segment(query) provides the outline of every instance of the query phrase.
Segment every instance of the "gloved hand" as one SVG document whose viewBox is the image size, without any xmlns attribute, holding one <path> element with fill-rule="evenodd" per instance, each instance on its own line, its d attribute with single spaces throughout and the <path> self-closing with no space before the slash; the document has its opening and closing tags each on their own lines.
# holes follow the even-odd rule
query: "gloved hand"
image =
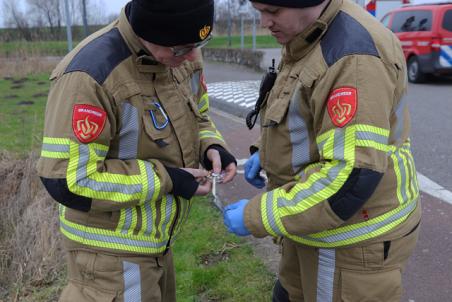
<svg viewBox="0 0 452 302">
<path fill-rule="evenodd" d="M 229 205 L 224 208 L 223 219 L 224 217 L 224 224 L 229 232 L 233 233 L 239 236 L 246 236 L 251 234 L 246 227 L 244 223 L 244 210 L 249 201 L 248 199 L 243 199 L 239 201 Z"/>
<path fill-rule="evenodd" d="M 235 157 L 222 147 L 219 145 L 212 145 L 208 147 L 205 153 L 203 162 L 204 166 L 207 170 L 212 170 L 214 173 L 219 174 L 224 170 L 224 175 L 222 178 L 222 183 L 227 183 L 231 181 L 235 177 L 237 169 L 237 163 Z"/>
<path fill-rule="evenodd" d="M 259 173 L 261 170 L 259 155 L 259 152 L 255 152 L 246 162 L 244 166 L 245 170 L 245 177 L 246 181 L 255 187 L 260 189 L 264 187 L 265 185 L 265 180 Z"/>
</svg>

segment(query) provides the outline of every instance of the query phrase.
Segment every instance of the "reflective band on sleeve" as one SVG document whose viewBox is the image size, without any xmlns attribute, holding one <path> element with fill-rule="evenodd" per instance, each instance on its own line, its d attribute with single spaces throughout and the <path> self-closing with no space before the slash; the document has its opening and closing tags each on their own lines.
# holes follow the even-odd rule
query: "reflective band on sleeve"
<svg viewBox="0 0 452 302">
<path fill-rule="evenodd" d="M 209 130 L 203 130 L 199 132 L 200 134 L 200 140 L 207 139 L 211 138 L 219 140 L 223 142 L 224 142 L 224 140 L 222 136 L 218 131 L 214 132 Z"/>
<path fill-rule="evenodd" d="M 333 248 L 352 244 L 378 236 L 391 230 L 404 221 L 416 208 L 418 204 L 419 193 L 414 164 L 408 142 L 398 148 L 394 146 L 388 146 L 389 131 L 368 125 L 353 125 L 346 128 L 334 129 L 321 135 L 317 139 L 317 145 L 323 149 L 318 149 L 325 160 L 320 167 L 318 163 L 305 169 L 300 178 L 306 180 L 293 186 L 289 192 L 278 188 L 264 194 L 261 199 L 261 212 L 264 225 L 268 233 L 274 236 L 283 235 L 297 242 L 318 247 Z M 354 165 L 355 157 L 355 146 L 369 147 L 384 152 L 392 158 L 397 181 L 397 196 L 400 206 L 384 214 L 364 222 L 345 226 L 330 230 L 304 236 L 289 234 L 283 224 L 282 219 L 286 216 L 298 214 L 303 212 L 325 200 L 338 191 L 345 181 Z M 314 167 L 320 170 L 313 173 L 308 174 Z"/>
<path fill-rule="evenodd" d="M 174 201 L 174 197 L 171 195 L 166 195 L 162 197 L 162 199 L 160 211 L 161 219 L 157 229 L 157 234 L 155 235 L 159 238 L 169 234 L 169 230 L 167 229 L 169 226 L 169 222 L 173 220 L 176 210 L 176 204 Z M 161 239 L 167 240 L 170 238 L 163 238 Z"/>
<path fill-rule="evenodd" d="M 310 162 L 311 162 L 310 153 L 310 149 L 309 147 L 311 143 L 309 139 L 308 129 L 307 128 L 306 123 L 301 114 L 299 106 L 300 106 L 301 94 L 299 87 L 298 86 L 291 100 L 288 112 L 288 125 L 290 138 L 292 146 L 292 164 L 293 172 L 297 172 L 300 168 L 302 166 Z"/>
<path fill-rule="evenodd" d="M 138 152 L 139 130 L 139 117 L 137 108 L 130 104 L 131 103 L 124 102 L 122 106 L 121 126 L 119 138 L 118 158 L 123 160 L 128 159 L 136 159 Z"/>
<path fill-rule="evenodd" d="M 68 186 L 72 193 L 82 196 L 119 202 L 127 202 L 137 200 L 143 202 L 152 196 L 153 199 L 157 198 L 160 185 L 158 178 L 155 174 L 151 163 L 137 160 L 140 171 L 140 175 L 132 175 L 116 174 L 105 172 L 98 172 L 98 162 L 105 160 L 105 155 L 108 147 L 96 144 L 82 145 L 72 142 L 70 144 L 70 156 L 67 171 L 67 176 Z"/>
<path fill-rule="evenodd" d="M 194 95 L 198 95 L 200 87 L 201 75 L 201 70 L 194 72 L 193 74 L 190 83 L 192 92 Z"/>
<path fill-rule="evenodd" d="M 272 194 L 267 194 L 262 197 L 262 214 L 264 225 L 269 233 L 273 233 L 273 235 L 288 235 L 281 221 L 284 216 L 291 215 L 303 212 L 328 198 L 337 192 L 345 182 L 353 168 L 355 157 L 354 148 L 355 128 L 349 127 L 347 128 L 339 128 L 328 132 L 330 136 L 329 143 L 324 144 L 325 149 L 330 148 L 332 150 L 324 150 L 323 154 L 331 154 L 330 161 L 324 163 L 319 172 L 311 174 L 305 182 L 296 184 L 288 193 L 283 189 L 274 189 Z"/>
<path fill-rule="evenodd" d="M 42 146 L 41 151 L 41 157 L 45 158 L 64 159 L 68 159 L 69 157 L 69 150 L 70 140 L 68 139 L 56 138 L 44 137 Z"/>
<path fill-rule="evenodd" d="M 204 113 L 208 111 L 209 109 L 209 97 L 207 93 L 205 93 L 200 99 L 198 105 L 198 109 L 200 113 Z"/>
</svg>

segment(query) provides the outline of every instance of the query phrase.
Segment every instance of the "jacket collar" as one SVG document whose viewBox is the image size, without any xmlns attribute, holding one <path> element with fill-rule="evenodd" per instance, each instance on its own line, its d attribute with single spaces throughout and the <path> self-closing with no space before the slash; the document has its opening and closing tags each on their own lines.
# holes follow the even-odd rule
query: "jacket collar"
<svg viewBox="0 0 452 302">
<path fill-rule="evenodd" d="M 130 24 L 126 15 L 125 8 L 123 8 L 120 14 L 117 27 L 128 45 L 133 54 L 137 67 L 140 72 L 150 72 L 154 73 L 161 72 L 167 72 L 169 68 L 161 63 L 156 62 L 152 56 L 147 50 L 133 30 Z"/>
<path fill-rule="evenodd" d="M 286 44 L 283 50 L 283 58 L 284 62 L 297 61 L 304 57 L 317 43 L 327 30 L 329 25 L 333 20 L 336 15 L 339 11 L 342 4 L 343 0 L 330 0 L 330 2 L 317 20 L 303 31 L 296 36 L 293 40 Z"/>
</svg>

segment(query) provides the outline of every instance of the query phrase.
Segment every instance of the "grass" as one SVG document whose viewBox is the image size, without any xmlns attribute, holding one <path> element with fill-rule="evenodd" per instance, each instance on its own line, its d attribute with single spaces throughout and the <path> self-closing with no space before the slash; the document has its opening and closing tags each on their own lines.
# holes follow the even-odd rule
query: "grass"
<svg viewBox="0 0 452 302">
<path fill-rule="evenodd" d="M 27 153 L 41 144 L 43 123 L 45 107 L 49 86 L 48 78 L 50 74 L 44 73 L 43 74 L 31 75 L 23 77 L 0 79 L 0 131 L 1 135 L 0 142 L 0 150 L 5 150 L 23 155 Z"/>
<path fill-rule="evenodd" d="M 178 301 L 266 301 L 270 299 L 274 277 L 264 266 L 261 260 L 254 257 L 251 246 L 243 239 L 229 234 L 224 228 L 221 215 L 207 198 L 198 198 L 194 203 L 190 217 L 183 230 L 181 235 L 175 243 L 174 253 L 177 281 L 177 291 Z"/>
<path fill-rule="evenodd" d="M 241 36 L 231 36 L 231 46 L 228 45 L 229 39 L 227 36 L 214 36 L 212 40 L 205 47 L 212 48 L 229 48 L 227 47 L 236 48 L 241 48 Z M 272 36 L 266 35 L 256 36 L 256 48 L 279 48 L 281 47 Z M 249 35 L 244 37 L 244 48 L 252 48 L 252 36 Z"/>
<path fill-rule="evenodd" d="M 34 41 L 30 42 L 22 41 L 14 41 L 12 42 L 4 42 L 0 43 L 0 57 L 6 57 L 19 55 L 48 56 L 64 56 L 67 52 L 67 41 Z M 241 48 L 241 37 L 236 35 L 231 37 L 231 46 L 227 45 L 229 40 L 227 36 L 214 36 L 212 40 L 208 43 L 206 47 L 213 48 Z M 256 48 L 279 48 L 281 47 L 271 35 L 260 35 L 256 37 Z M 244 48 L 252 48 L 252 36 L 247 34 L 244 38 Z M 74 47 L 79 43 L 74 40 L 73 47 Z"/>
<path fill-rule="evenodd" d="M 0 56 L 13 56 L 19 54 L 31 54 L 35 56 L 64 56 L 67 52 L 67 41 L 34 41 L 30 42 L 24 41 L 13 41 L 11 42 L 4 42 L 0 43 Z M 77 45 L 78 42 L 74 42 L 73 46 Z"/>
</svg>

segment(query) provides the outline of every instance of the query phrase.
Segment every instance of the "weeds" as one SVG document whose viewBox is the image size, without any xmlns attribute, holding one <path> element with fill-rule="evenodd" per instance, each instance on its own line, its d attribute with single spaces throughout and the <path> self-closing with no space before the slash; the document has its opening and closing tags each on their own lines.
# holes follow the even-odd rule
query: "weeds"
<svg viewBox="0 0 452 302">
<path fill-rule="evenodd" d="M 62 261 L 63 255 L 58 228 L 56 203 L 49 197 L 42 187 L 34 168 L 37 158 L 36 154 L 32 154 L 25 160 L 16 159 L 13 155 L 3 152 L 0 156 L 0 177 L 3 181 L 0 186 L 0 297 L 16 297 L 24 296 L 35 288 L 55 281 L 63 269 Z"/>
</svg>

